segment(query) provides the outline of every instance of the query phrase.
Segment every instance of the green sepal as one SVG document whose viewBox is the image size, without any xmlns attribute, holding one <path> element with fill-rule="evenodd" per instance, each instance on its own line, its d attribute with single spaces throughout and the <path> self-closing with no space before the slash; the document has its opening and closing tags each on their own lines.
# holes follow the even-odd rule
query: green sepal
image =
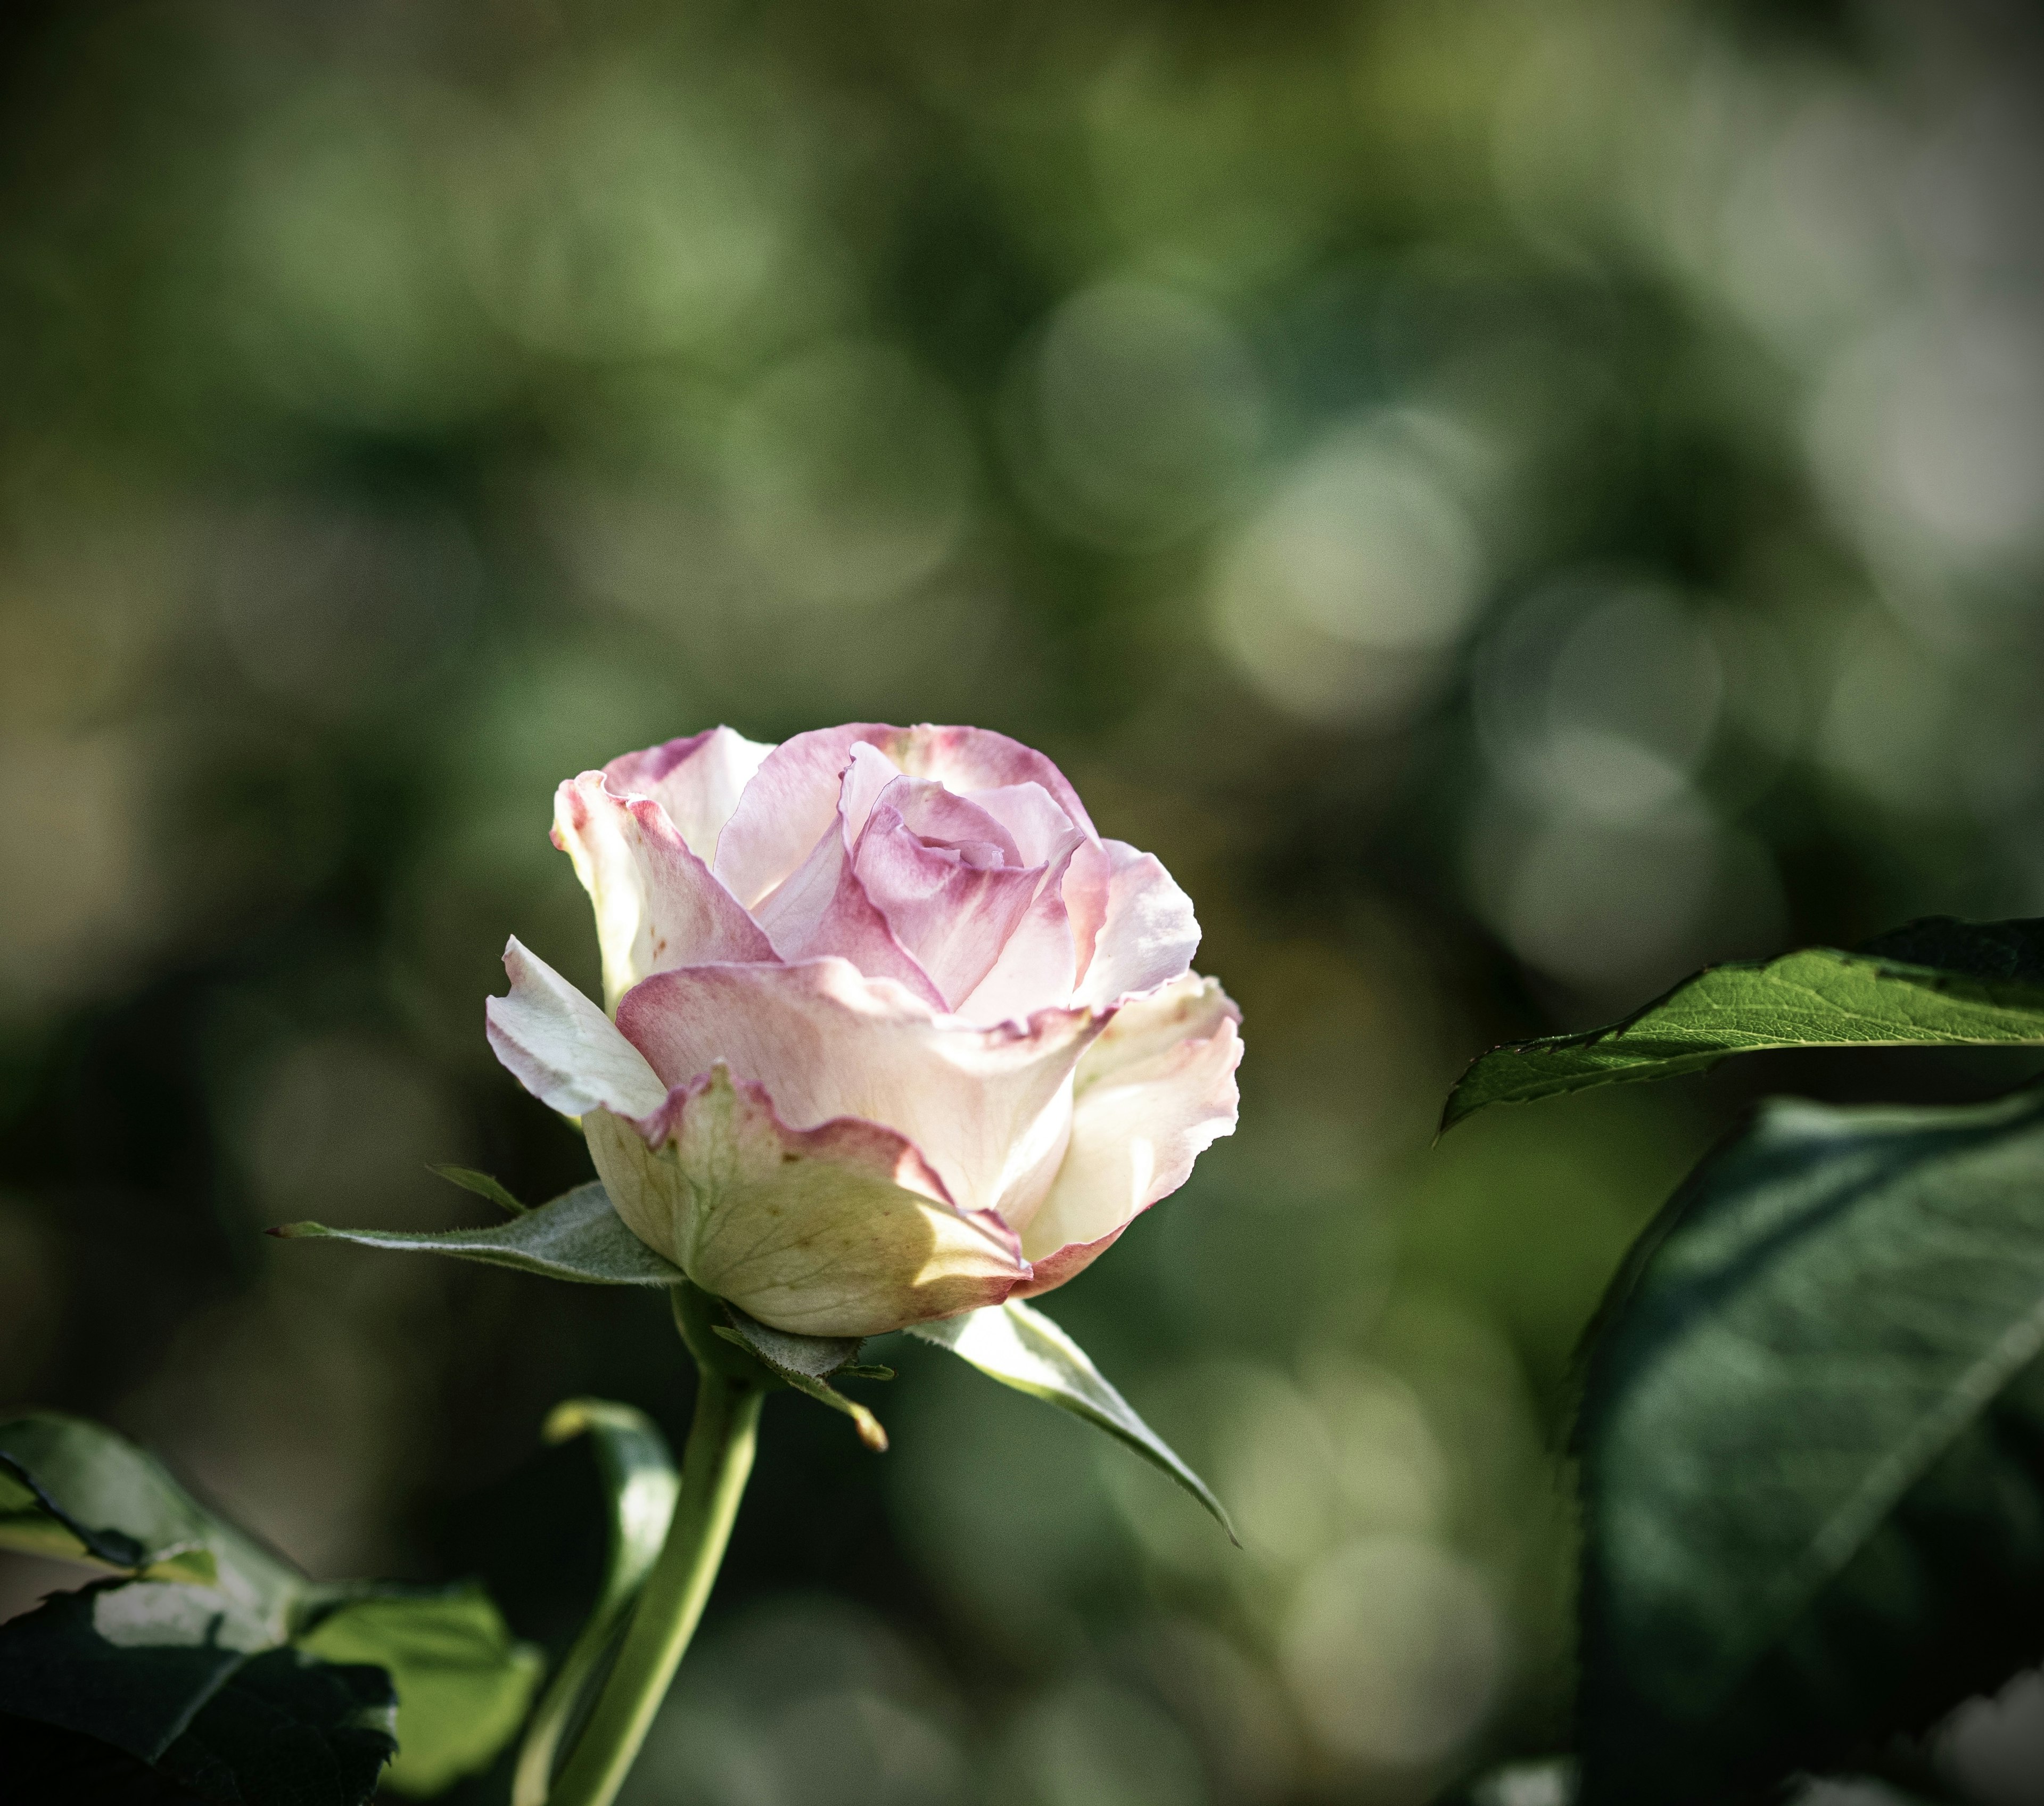
<svg viewBox="0 0 2044 1806">
<path fill-rule="evenodd" d="M 1238 1547 L 1240 1542 L 1226 1511 L 1206 1484 L 1135 1412 L 1073 1340 L 1055 1323 L 1019 1300 L 935 1322 L 911 1326 L 909 1334 L 950 1350 L 1001 1383 L 1055 1405 L 1108 1434 L 1170 1477 L 1211 1514 Z"/>
<path fill-rule="evenodd" d="M 530 1207 L 520 1200 L 493 1176 L 454 1165 L 428 1163 L 428 1172 L 495 1204 L 509 1216 L 526 1215 Z"/>
<path fill-rule="evenodd" d="M 340 1228 L 307 1222 L 279 1226 L 267 1233 L 286 1238 L 333 1238 L 386 1250 L 438 1253 L 578 1283 L 671 1288 L 684 1278 L 681 1270 L 638 1238 L 617 1214 L 600 1182 L 591 1181 L 507 1222 L 486 1228 L 436 1231 Z"/>
<path fill-rule="evenodd" d="M 1910 924 L 1851 952 L 1822 947 L 1802 949 L 1768 961 L 1731 963 L 1704 969 L 1621 1021 L 1594 1030 L 1507 1045 L 1481 1055 L 1469 1066 L 1447 1100 L 1440 1126 L 1443 1132 L 1489 1103 L 1531 1102 L 1610 1083 L 1651 1080 L 1707 1069 L 1729 1055 L 1766 1049 L 1878 1045 L 2044 1045 L 2044 918 L 1974 925 L 1939 917 Z"/>
<path fill-rule="evenodd" d="M 713 1327 L 716 1336 L 747 1352 L 779 1382 L 851 1418 L 861 1442 L 874 1452 L 886 1452 L 889 1445 L 885 1431 L 870 1409 L 841 1393 L 827 1382 L 837 1373 L 862 1372 L 856 1365 L 862 1338 L 808 1336 L 781 1330 L 758 1322 L 725 1301 L 722 1307 L 728 1322 Z M 863 1377 L 875 1377 L 869 1369 Z M 891 1379 L 891 1371 L 879 1370 Z"/>
</svg>

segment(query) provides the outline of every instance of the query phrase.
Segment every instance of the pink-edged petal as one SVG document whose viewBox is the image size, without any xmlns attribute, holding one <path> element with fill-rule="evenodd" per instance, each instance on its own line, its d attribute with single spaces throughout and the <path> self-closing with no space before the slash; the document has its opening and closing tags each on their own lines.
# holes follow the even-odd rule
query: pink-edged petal
<svg viewBox="0 0 2044 1806">
<path fill-rule="evenodd" d="M 1017 849 L 1016 862 L 1028 866 L 1048 864 L 1067 843 L 1085 834 L 1039 783 L 1035 782 L 974 791 L 970 798 L 972 803 L 1001 823 L 1012 838 Z"/>
<path fill-rule="evenodd" d="M 1024 1251 L 1035 1269 L 1035 1277 L 1017 1296 L 1046 1290 L 1074 1275 L 1111 1244 L 1135 1215 L 1185 1183 L 1200 1152 L 1234 1129 L 1238 1104 L 1235 1072 L 1241 1055 L 1237 1011 L 1216 981 L 1191 976 L 1123 1005 L 1082 1061 L 1075 1076 L 1073 1124 L 1069 1148 L 1048 1193 L 1021 1226 Z"/>
<path fill-rule="evenodd" d="M 802 1130 L 782 1122 L 763 1086 L 734 1080 L 722 1064 L 670 1092 L 659 1111 L 635 1124 L 598 1111 L 585 1122 L 592 1156 L 620 1215 L 640 1238 L 682 1267 L 701 1287 L 770 1326 L 806 1335 L 866 1336 L 998 1303 L 1031 1274 L 1013 1234 L 997 1215 L 959 1212 L 912 1142 L 874 1122 L 841 1118 Z"/>
<path fill-rule="evenodd" d="M 962 1210 L 1007 1209 L 1011 1198 L 1033 1202 L 1047 1153 L 1059 1142 L 1069 1121 L 1069 1079 L 1101 1024 L 1086 1010 L 1039 1011 L 1027 1023 L 978 1027 L 939 1015 L 897 984 L 866 977 L 844 959 L 823 958 L 780 966 L 701 966 L 655 975 L 628 992 L 619 1007 L 618 1025 L 667 1084 L 686 1082 L 724 1060 L 736 1076 L 769 1083 L 783 1120 L 802 1127 L 849 1115 L 883 1124 L 913 1142 Z"/>
<path fill-rule="evenodd" d="M 995 962 L 975 988 L 957 1007 L 957 1013 L 967 1020 L 983 1022 L 1025 1019 L 1039 1008 L 1067 1005 L 1071 1000 L 1078 965 L 1077 951 L 1064 893 L 1070 864 L 1087 845 L 1071 830 L 1062 849 L 1043 870 L 1039 884 L 1027 911 L 1009 936 Z"/>
<path fill-rule="evenodd" d="M 1043 754 L 1001 734 L 979 728 L 924 725 L 898 733 L 900 737 L 884 748 L 900 768 L 911 776 L 934 780 L 959 795 L 1034 784 L 1041 786 L 1074 825 L 1090 837 L 1097 837 L 1093 826 L 1075 791 L 1055 764 Z"/>
<path fill-rule="evenodd" d="M 841 781 L 859 745 L 869 745 L 901 772 L 940 783 L 957 795 L 1037 784 L 1076 827 L 1091 837 L 1095 830 L 1076 792 L 1053 762 L 1039 753 L 996 732 L 970 727 L 923 725 L 908 729 L 860 722 L 801 734 L 781 744 L 762 764 L 724 828 L 713 866 L 717 875 L 749 909 L 797 869 L 838 812 Z"/>
<path fill-rule="evenodd" d="M 599 1107 L 636 1117 L 659 1108 L 668 1090 L 643 1055 L 593 1002 L 514 938 L 507 944 L 504 963 L 512 985 L 509 996 L 488 999 L 486 1007 L 487 1038 L 500 1061 L 531 1093 L 560 1113 L 578 1117 Z"/>
<path fill-rule="evenodd" d="M 1122 841 L 1102 842 L 1109 864 L 1104 915 L 1078 988 L 1076 1001 L 1101 1007 L 1153 989 L 1186 974 L 1200 941 L 1200 930 L 1189 899 L 1155 858 Z"/>
<path fill-rule="evenodd" d="M 612 759 L 603 769 L 613 794 L 648 795 L 660 804 L 690 850 L 705 863 L 713 859 L 719 834 L 761 763 L 774 749 L 771 745 L 751 741 L 725 726 Z"/>
<path fill-rule="evenodd" d="M 970 994 L 989 972 L 1043 884 L 1043 871 L 977 861 L 966 852 L 926 845 L 886 799 L 874 807 L 858 846 L 852 868 L 863 892 L 884 917 L 893 935 L 928 976 L 950 1008 Z M 982 842 L 983 854 L 997 860 L 1000 849 Z"/>
<path fill-rule="evenodd" d="M 775 957 L 770 941 L 682 837 L 661 805 L 650 796 L 619 795 L 602 772 L 589 772 L 558 787 L 553 838 L 570 855 L 594 907 L 604 974 L 606 1006 L 613 1007 L 624 991 L 650 973 L 678 965 L 720 961 L 772 961 Z"/>
<path fill-rule="evenodd" d="M 869 976 L 893 980 L 939 1011 L 947 1007 L 942 992 L 895 936 L 885 915 L 867 896 L 841 836 L 826 831 L 798 871 L 780 884 L 759 909 L 757 918 L 781 958 L 789 961 L 832 955 L 846 958 Z"/>
<path fill-rule="evenodd" d="M 713 865 L 716 874 L 746 907 L 754 907 L 800 868 L 824 833 L 837 821 L 843 776 L 859 743 L 870 743 L 887 755 L 904 730 L 877 724 L 850 724 L 799 734 L 780 744 L 762 763 L 722 830 Z"/>
</svg>

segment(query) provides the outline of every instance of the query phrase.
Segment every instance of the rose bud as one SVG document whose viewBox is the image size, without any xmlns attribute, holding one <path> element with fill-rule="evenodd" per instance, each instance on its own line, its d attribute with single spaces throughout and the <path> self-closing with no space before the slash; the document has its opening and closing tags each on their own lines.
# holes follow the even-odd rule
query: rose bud
<svg viewBox="0 0 2044 1806">
<path fill-rule="evenodd" d="M 997 734 L 970 728 L 855 725 L 814 731 L 768 748 L 721 728 L 622 757 L 559 787 L 554 832 L 594 903 L 609 1015 L 513 940 L 505 954 L 512 992 L 488 1004 L 489 1035 L 500 1059 L 536 1097 L 582 1122 L 597 1172 L 624 1223 L 701 1286 L 769 1326 L 813 1335 L 867 1336 L 1051 1289 L 1097 1258 L 1142 1211 L 1184 1184 L 1199 1152 L 1235 1126 L 1239 1012 L 1216 983 L 1189 971 L 1200 934 L 1189 901 L 1155 857 L 1098 835 L 1073 788 L 1048 758 Z"/>
</svg>

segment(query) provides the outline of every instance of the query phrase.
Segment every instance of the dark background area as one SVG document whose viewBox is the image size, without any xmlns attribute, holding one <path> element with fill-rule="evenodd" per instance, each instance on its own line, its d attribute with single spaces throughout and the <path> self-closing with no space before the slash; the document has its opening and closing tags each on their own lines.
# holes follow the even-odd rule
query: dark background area
<svg viewBox="0 0 2044 1806">
<path fill-rule="evenodd" d="M 1439 1099 L 1463 1060 L 1496 1039 L 1608 1019 L 1705 961 L 1864 938 L 1913 915 L 2044 913 L 2044 276 L 2035 35 L 2019 6 L 1387 0 L 1351 6 L 229 4 L 16 5 L 0 19 L 0 1396 L 106 1417 L 318 1575 L 487 1573 L 527 1635 L 563 1635 L 598 1559 L 594 1485 L 577 1451 L 535 1452 L 546 1407 L 578 1392 L 630 1399 L 681 1434 L 689 1381 L 658 1303 L 425 1260 L 266 1240 L 269 1223 L 482 1221 L 425 1163 L 478 1165 L 538 1199 L 587 1176 L 581 1145 L 496 1067 L 480 1032 L 507 934 L 593 986 L 587 905 L 547 834 L 553 784 L 622 750 L 723 721 L 759 739 L 847 718 L 974 721 L 1043 747 L 1109 833 L 1156 851 L 1192 894 L 1247 1035 L 1240 1133 L 1051 1307 L 1237 1513 L 1243 1552 L 1124 1453 L 933 1353 L 884 1344 L 888 1457 L 793 1398 L 776 1402 L 724 1582 L 629 1796 L 640 1806 L 1153 1806 L 1421 1800 L 1476 1762 L 1566 1740 L 1570 1523 L 1560 1442 L 1571 1349 L 1627 1238 L 1751 1096 L 1984 1095 L 2018 1070 L 1892 1057 L 1754 1061 L 1704 1080 L 1493 1115 L 1429 1147 Z M 0 1612 L 77 1576 L 10 1560 Z"/>
</svg>

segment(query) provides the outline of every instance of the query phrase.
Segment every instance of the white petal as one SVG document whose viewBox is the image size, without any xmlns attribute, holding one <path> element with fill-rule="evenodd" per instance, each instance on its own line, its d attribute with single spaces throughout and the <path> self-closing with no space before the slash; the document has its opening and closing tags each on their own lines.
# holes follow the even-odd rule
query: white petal
<svg viewBox="0 0 2044 1806">
<path fill-rule="evenodd" d="M 1025 1291 L 1047 1289 L 1077 1271 L 1143 1211 L 1185 1183 L 1199 1153 L 1235 1126 L 1237 1092 L 1234 1074 L 1241 1055 L 1237 1011 L 1216 981 L 1189 976 L 1153 994 L 1125 1003 L 1081 1061 L 1075 1078 L 1070 1146 L 1047 1197 L 1022 1229 L 1024 1252 L 1037 1267 L 1037 1278 Z"/>
<path fill-rule="evenodd" d="M 487 1037 L 499 1060 L 529 1092 L 561 1114 L 577 1117 L 599 1107 L 635 1117 L 659 1109 L 667 1090 L 646 1060 L 600 1008 L 514 938 L 507 945 L 504 961 L 513 987 L 508 997 L 489 999 L 486 1006 Z"/>
<path fill-rule="evenodd" d="M 680 965 L 717 961 L 774 959 L 771 942 L 681 836 L 661 805 L 649 796 L 620 795 L 603 772 L 589 772 L 558 787 L 553 838 L 570 855 L 594 907 L 604 972 L 606 1005 L 613 1009 L 624 991 L 650 973 Z"/>
<path fill-rule="evenodd" d="M 1104 918 L 1078 991 L 1076 1001 L 1101 1007 L 1149 992 L 1186 973 L 1199 944 L 1200 930 L 1189 899 L 1155 857 L 1116 840 L 1103 842 L 1110 864 Z"/>
<path fill-rule="evenodd" d="M 727 726 L 720 727 L 613 760 L 603 768 L 611 789 L 618 795 L 647 795 L 659 803 L 691 851 L 706 863 L 713 859 L 718 835 L 735 809 L 742 792 L 774 746 L 749 741 Z"/>
</svg>

